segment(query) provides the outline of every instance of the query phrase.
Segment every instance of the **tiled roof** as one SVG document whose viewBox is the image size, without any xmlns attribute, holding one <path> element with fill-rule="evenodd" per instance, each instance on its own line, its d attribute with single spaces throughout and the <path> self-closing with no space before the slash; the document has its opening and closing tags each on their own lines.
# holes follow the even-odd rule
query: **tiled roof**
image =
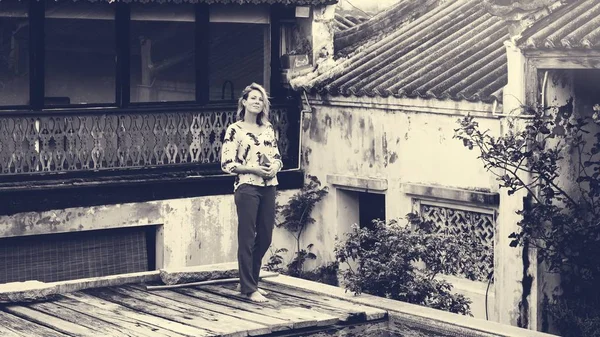
<svg viewBox="0 0 600 337">
<path fill-rule="evenodd" d="M 374 32 L 366 47 L 355 52 L 344 60 L 339 60 L 333 68 L 306 82 L 296 85 L 305 89 L 333 95 L 416 97 L 491 102 L 495 99 L 501 100 L 501 90 L 507 82 L 507 63 L 503 41 L 508 40 L 508 31 L 506 23 L 501 19 L 491 15 L 484 10 L 480 0 L 456 0 L 439 2 L 411 21 L 403 23 L 384 36 Z M 397 6 L 387 11 L 385 15 L 393 16 L 405 7 Z"/>
<path fill-rule="evenodd" d="M 334 28 L 336 32 L 340 32 L 351 28 L 364 22 L 368 20 L 367 16 L 363 16 L 347 13 L 349 14 L 341 13 L 335 13 L 334 25 L 335 24 Z"/>
<path fill-rule="evenodd" d="M 100 0 L 107 2 L 124 2 L 128 3 L 132 2 L 149 3 L 167 3 L 171 2 L 176 3 L 194 3 L 217 4 L 272 4 L 295 5 L 314 5 L 335 4 L 339 0 Z M 95 2 L 99 0 L 88 0 L 86 1 Z"/>
<path fill-rule="evenodd" d="M 518 42 L 519 47 L 525 49 L 585 49 L 600 48 L 600 1 L 596 0 L 579 0 L 562 7 L 543 19 L 537 22 L 523 32 Z"/>
</svg>

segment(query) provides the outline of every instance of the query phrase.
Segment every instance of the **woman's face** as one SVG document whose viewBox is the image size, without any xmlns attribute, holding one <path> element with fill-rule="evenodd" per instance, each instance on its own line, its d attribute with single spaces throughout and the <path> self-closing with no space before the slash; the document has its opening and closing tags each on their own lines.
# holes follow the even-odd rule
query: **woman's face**
<svg viewBox="0 0 600 337">
<path fill-rule="evenodd" d="M 252 90 L 248 95 L 246 100 L 242 101 L 245 108 L 246 112 L 257 115 L 258 114 L 263 111 L 264 105 L 263 97 L 260 91 L 256 90 Z"/>
</svg>

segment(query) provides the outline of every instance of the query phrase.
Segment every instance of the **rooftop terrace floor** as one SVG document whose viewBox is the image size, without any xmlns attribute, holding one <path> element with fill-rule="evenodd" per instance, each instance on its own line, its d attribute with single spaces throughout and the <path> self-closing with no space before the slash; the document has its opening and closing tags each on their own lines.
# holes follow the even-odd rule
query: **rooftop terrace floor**
<svg viewBox="0 0 600 337">
<path fill-rule="evenodd" d="M 261 287 L 268 292 L 269 303 L 252 303 L 235 291 L 236 283 L 231 283 L 160 290 L 147 290 L 143 283 L 86 289 L 59 295 L 50 300 L 30 303 L 5 304 L 0 306 L 0 336 L 147 336 L 151 337 L 170 336 L 237 336 L 283 335 L 348 323 L 359 323 L 387 318 L 387 311 L 314 292 L 307 289 L 278 283 L 272 280 L 280 277 L 274 277 L 261 281 Z"/>
</svg>

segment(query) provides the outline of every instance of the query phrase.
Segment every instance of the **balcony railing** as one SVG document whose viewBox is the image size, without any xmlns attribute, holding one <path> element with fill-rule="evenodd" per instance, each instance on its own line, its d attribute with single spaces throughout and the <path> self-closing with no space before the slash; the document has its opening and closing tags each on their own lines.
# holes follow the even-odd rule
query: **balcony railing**
<svg viewBox="0 0 600 337">
<path fill-rule="evenodd" d="M 219 162 L 223 136 L 228 125 L 235 121 L 236 106 L 226 106 L 180 109 L 112 111 L 108 110 L 76 112 L 72 111 L 32 113 L 10 116 L 0 116 L 0 179 L 18 175 L 24 175 L 33 177 L 55 173 L 99 172 L 149 168 L 203 166 L 216 166 Z M 287 167 L 297 164 L 298 116 L 297 108 L 288 104 L 273 104 L 270 116 L 279 140 L 279 148 Z"/>
</svg>

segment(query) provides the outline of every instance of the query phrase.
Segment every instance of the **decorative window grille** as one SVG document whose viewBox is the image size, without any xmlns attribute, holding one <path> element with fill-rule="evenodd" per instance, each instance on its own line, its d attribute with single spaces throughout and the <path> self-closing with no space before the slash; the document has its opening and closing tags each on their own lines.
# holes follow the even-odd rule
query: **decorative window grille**
<svg viewBox="0 0 600 337">
<path fill-rule="evenodd" d="M 489 274 L 493 271 L 494 249 L 494 237 L 496 218 L 495 210 L 452 204 L 419 199 L 413 199 L 413 210 L 418 212 L 424 221 L 431 221 L 434 226 L 434 232 L 439 234 L 454 235 L 471 234 L 477 245 L 480 245 L 484 252 L 478 262 L 476 280 L 481 281 L 487 281 Z"/>
</svg>

